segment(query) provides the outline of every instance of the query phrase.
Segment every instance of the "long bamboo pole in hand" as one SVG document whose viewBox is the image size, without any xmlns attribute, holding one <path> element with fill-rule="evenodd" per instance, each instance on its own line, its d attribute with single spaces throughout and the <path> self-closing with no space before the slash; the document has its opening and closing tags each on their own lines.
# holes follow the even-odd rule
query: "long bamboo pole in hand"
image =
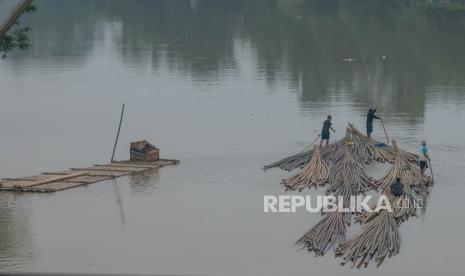
<svg viewBox="0 0 465 276">
<path fill-rule="evenodd" d="M 380 118 L 382 126 L 384 130 L 385 135 L 387 140 L 386 144 L 389 144 L 389 138 L 385 127 L 384 122 L 382 118 L 381 116 L 381 120 Z"/>
<path fill-rule="evenodd" d="M 316 138 L 310 143 L 312 144 L 307 145 L 301 152 L 301 153 L 306 151 L 310 149 L 312 145 L 316 142 L 321 135 L 322 134 L 318 134 Z"/>
<path fill-rule="evenodd" d="M 431 161 L 432 160 L 428 159 L 429 166 L 432 180 L 432 181 L 434 185 L 434 176 L 432 167 L 431 162 Z"/>
<path fill-rule="evenodd" d="M 121 113 L 119 124 L 118 130 L 117 133 L 113 150 L 111 160 L 109 161 L 113 162 L 114 161 L 114 157 L 118 141 L 121 128 L 124 113 L 125 105 L 123 102 Z"/>
<path fill-rule="evenodd" d="M 374 89 L 373 88 L 371 82 L 371 80 L 368 73 L 368 68 L 367 66 L 365 53 L 363 48 L 361 44 L 359 44 L 361 53 L 362 55 L 362 60 L 363 60 L 365 76 L 367 81 L 368 87 L 368 91 L 370 94 L 370 90 L 372 93 Z M 389 139 L 384 123 L 383 119 L 381 117 L 381 123 L 387 140 L 386 144 L 389 144 Z M 369 94 L 369 97 L 371 95 L 373 99 L 372 99 L 376 107 L 378 107 L 377 100 L 375 95 Z"/>
</svg>

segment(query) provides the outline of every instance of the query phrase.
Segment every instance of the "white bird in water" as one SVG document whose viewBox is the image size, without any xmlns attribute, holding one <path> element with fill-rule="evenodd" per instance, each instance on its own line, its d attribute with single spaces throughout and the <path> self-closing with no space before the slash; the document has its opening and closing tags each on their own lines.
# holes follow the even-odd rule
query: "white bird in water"
<svg viewBox="0 0 465 276">
<path fill-rule="evenodd" d="M 343 59 L 343 60 L 350 63 L 351 62 L 356 61 L 356 59 L 354 58 L 347 58 Z"/>
</svg>

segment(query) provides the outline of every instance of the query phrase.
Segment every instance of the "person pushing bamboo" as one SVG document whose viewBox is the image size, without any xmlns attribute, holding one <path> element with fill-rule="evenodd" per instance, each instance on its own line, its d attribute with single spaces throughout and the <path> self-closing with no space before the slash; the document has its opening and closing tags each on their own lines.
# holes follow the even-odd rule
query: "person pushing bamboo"
<svg viewBox="0 0 465 276">
<path fill-rule="evenodd" d="M 421 175 L 424 176 L 426 168 L 428 168 L 428 161 L 431 162 L 431 160 L 428 153 L 427 145 L 425 140 L 423 140 L 422 142 L 421 140 L 421 145 L 419 157 L 420 168 L 421 170 Z"/>
<path fill-rule="evenodd" d="M 367 136 L 370 137 L 371 137 L 371 133 L 373 132 L 373 120 L 376 119 L 380 119 L 381 121 L 381 117 L 376 116 L 375 114 L 377 110 L 376 106 L 374 109 L 371 108 L 368 110 L 366 124 L 366 128 Z"/>
<path fill-rule="evenodd" d="M 330 135 L 330 131 L 331 129 L 334 133 L 336 131 L 332 128 L 332 124 L 331 122 L 332 116 L 330 115 L 328 115 L 326 120 L 324 121 L 321 134 L 320 144 L 320 148 L 321 148 L 323 141 L 326 140 L 326 146 L 330 145 L 329 144 Z"/>
</svg>

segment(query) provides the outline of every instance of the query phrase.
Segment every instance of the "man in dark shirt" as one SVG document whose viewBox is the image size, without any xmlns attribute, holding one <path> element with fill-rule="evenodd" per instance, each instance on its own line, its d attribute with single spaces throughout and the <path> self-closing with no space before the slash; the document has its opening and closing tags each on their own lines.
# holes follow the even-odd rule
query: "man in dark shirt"
<svg viewBox="0 0 465 276">
<path fill-rule="evenodd" d="M 400 181 L 400 179 L 401 178 L 397 177 L 395 182 L 391 184 L 390 188 L 391 192 L 394 196 L 402 196 L 404 192 L 403 190 L 404 186 L 403 185 Z"/>
<path fill-rule="evenodd" d="M 381 118 L 375 115 L 377 109 L 376 108 L 372 109 L 370 108 L 367 114 L 367 119 L 366 123 L 367 135 L 369 137 L 371 137 L 371 133 L 373 132 L 373 120 L 376 119 L 381 119 Z"/>
<path fill-rule="evenodd" d="M 328 146 L 330 137 L 330 129 L 334 132 L 336 131 L 330 126 L 332 125 L 331 120 L 332 119 L 331 115 L 328 115 L 327 119 L 324 121 L 321 134 L 320 147 L 321 148 L 323 141 L 326 140 L 326 146 Z"/>
</svg>

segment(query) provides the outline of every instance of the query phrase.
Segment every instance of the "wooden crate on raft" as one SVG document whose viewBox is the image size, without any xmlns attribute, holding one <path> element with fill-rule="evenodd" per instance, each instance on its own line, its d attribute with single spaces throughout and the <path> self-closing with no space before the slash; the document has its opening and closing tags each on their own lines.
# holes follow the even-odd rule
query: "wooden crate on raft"
<svg viewBox="0 0 465 276">
<path fill-rule="evenodd" d="M 147 141 L 145 140 L 141 140 L 139 141 L 131 142 L 130 145 L 130 161 L 148 162 L 152 162 L 156 161 L 160 159 L 159 149 L 154 146 Z"/>
</svg>

